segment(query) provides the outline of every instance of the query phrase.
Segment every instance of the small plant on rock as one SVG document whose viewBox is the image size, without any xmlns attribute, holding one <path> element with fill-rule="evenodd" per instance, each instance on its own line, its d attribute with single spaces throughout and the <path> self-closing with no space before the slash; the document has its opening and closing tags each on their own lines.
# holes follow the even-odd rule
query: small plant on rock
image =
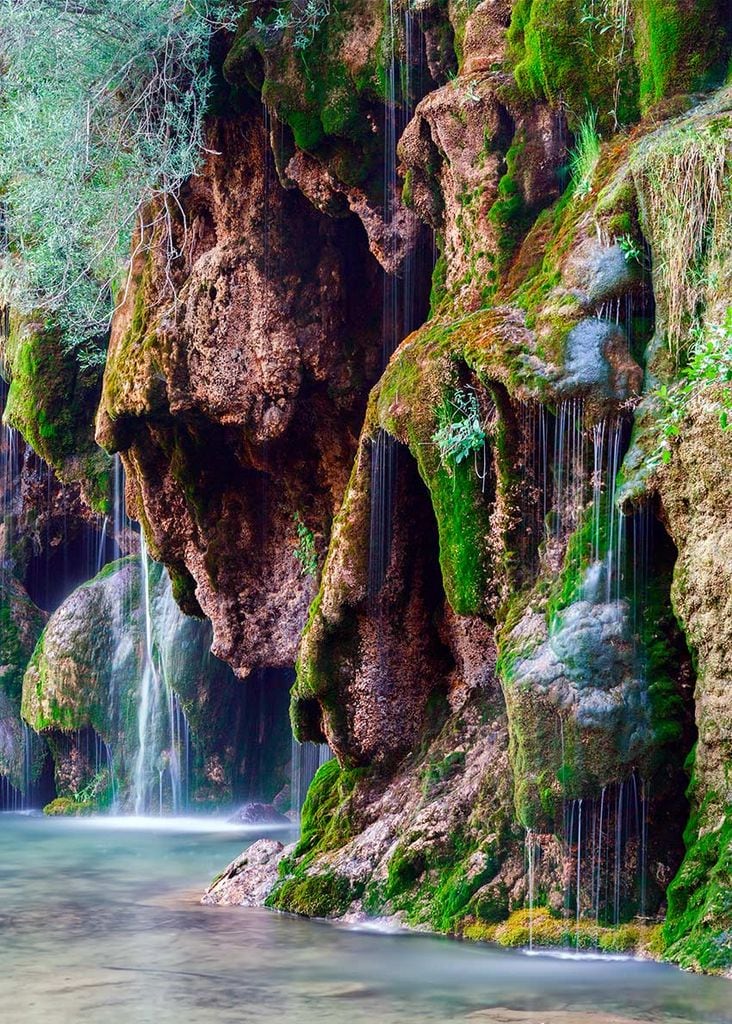
<svg viewBox="0 0 732 1024">
<path fill-rule="evenodd" d="M 639 265 L 643 265 L 643 252 L 641 248 L 630 234 L 624 234 L 616 240 L 624 256 L 626 263 L 631 264 L 635 263 Z"/>
<path fill-rule="evenodd" d="M 570 154 L 569 163 L 573 193 L 579 197 L 585 196 L 590 193 L 595 170 L 600 159 L 600 139 L 597 128 L 597 116 L 596 111 L 589 109 L 586 115 L 580 122 L 575 135 L 575 147 Z"/>
<path fill-rule="evenodd" d="M 688 364 L 682 369 L 679 380 L 670 385 L 662 385 L 656 394 L 662 409 L 658 418 L 659 438 L 657 449 L 651 456 L 651 465 L 667 464 L 672 460 L 672 445 L 681 436 L 689 404 L 694 399 L 702 396 L 717 410 L 720 428 L 724 431 L 732 430 L 732 307 L 729 307 L 725 324 L 716 326 L 704 332 L 700 330 Z M 706 395 L 712 388 L 717 392 L 713 400 Z"/>
<path fill-rule="evenodd" d="M 486 439 L 486 433 L 481 417 L 477 396 L 473 390 L 466 388 L 458 388 L 451 399 L 446 399 L 438 410 L 438 428 L 432 437 L 433 442 L 437 445 L 443 464 L 460 463 L 476 452 L 483 449 Z"/>
<path fill-rule="evenodd" d="M 307 526 L 302 519 L 299 512 L 296 512 L 293 517 L 297 532 L 298 544 L 294 552 L 294 556 L 300 564 L 302 575 L 316 577 L 318 570 L 318 556 L 315 544 L 314 534 Z"/>
</svg>

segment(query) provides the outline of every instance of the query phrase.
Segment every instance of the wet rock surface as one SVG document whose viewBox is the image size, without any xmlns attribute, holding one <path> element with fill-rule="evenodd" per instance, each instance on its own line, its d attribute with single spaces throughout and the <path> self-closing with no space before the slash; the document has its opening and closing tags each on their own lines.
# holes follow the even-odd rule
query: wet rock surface
<svg viewBox="0 0 732 1024">
<path fill-rule="evenodd" d="M 278 876 L 278 866 L 282 858 L 286 853 L 286 848 L 281 842 L 269 839 L 261 839 L 254 843 L 228 866 L 219 878 L 214 881 L 200 901 L 208 905 L 247 906 L 262 905 L 273 888 Z"/>
<path fill-rule="evenodd" d="M 278 811 L 274 805 L 250 802 L 243 805 L 227 820 L 231 823 L 240 824 L 289 824 L 289 819 Z"/>
</svg>

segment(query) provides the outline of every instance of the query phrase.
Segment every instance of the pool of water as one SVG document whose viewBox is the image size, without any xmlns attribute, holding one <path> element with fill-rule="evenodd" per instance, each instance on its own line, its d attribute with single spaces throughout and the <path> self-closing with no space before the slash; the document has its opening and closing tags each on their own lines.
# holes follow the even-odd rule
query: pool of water
<svg viewBox="0 0 732 1024">
<path fill-rule="evenodd" d="M 0 814 L 0 1021 L 5 1024 L 242 1024 L 253 1022 L 291 1024 L 414 1024 L 458 1021 L 479 1024 L 732 1024 L 732 985 L 723 979 L 698 977 L 664 966 L 630 960 L 576 959 L 535 956 L 413 934 L 393 934 L 308 921 L 259 910 L 200 906 L 198 898 L 212 876 L 259 834 L 213 821 L 101 819 L 74 820 Z"/>
</svg>

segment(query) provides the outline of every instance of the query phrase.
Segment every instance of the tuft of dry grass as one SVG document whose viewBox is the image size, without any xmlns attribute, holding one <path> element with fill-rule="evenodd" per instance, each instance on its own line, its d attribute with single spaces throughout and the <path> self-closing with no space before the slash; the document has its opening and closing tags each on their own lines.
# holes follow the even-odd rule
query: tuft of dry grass
<svg viewBox="0 0 732 1024">
<path fill-rule="evenodd" d="M 692 332 L 705 303 L 709 281 L 707 269 L 716 259 L 715 244 L 729 234 L 723 227 L 732 214 L 729 180 L 729 161 L 732 138 L 728 122 L 722 120 L 700 125 L 688 125 L 661 136 L 650 137 L 650 145 L 640 146 L 630 161 L 638 193 L 644 232 L 652 245 L 654 290 L 662 303 L 668 347 L 678 366 L 688 350 Z"/>
</svg>

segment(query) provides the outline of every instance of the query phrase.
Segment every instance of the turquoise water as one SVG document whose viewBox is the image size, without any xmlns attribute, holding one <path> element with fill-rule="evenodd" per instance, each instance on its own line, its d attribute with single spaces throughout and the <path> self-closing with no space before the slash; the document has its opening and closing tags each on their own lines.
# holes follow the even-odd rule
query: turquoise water
<svg viewBox="0 0 732 1024">
<path fill-rule="evenodd" d="M 381 934 L 242 908 L 201 907 L 197 902 L 208 881 L 255 836 L 214 823 L 175 821 L 131 823 L 129 819 L 63 820 L 0 814 L 0 1023 L 5 1024 L 245 1024 L 253 1022 L 288 1024 L 413 1024 L 460 1021 L 475 1024 L 586 1024 L 635 1021 L 669 1024 L 732 1024 L 732 984 L 722 979 L 696 977 L 664 966 L 627 960 L 582 960 L 528 955 L 417 935 Z"/>
</svg>

